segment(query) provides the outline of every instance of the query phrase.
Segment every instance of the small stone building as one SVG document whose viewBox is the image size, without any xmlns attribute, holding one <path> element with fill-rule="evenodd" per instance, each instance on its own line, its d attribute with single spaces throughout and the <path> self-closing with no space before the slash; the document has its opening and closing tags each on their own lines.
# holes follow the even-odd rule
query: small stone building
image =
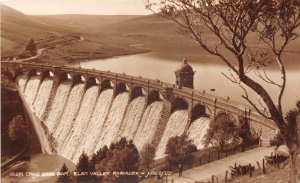
<svg viewBox="0 0 300 183">
<path fill-rule="evenodd" d="M 193 68 L 187 63 L 187 59 L 185 58 L 184 57 L 183 62 L 175 72 L 176 78 L 176 84 L 179 88 L 183 87 L 194 88 L 194 75 L 195 71 L 193 71 Z"/>
</svg>

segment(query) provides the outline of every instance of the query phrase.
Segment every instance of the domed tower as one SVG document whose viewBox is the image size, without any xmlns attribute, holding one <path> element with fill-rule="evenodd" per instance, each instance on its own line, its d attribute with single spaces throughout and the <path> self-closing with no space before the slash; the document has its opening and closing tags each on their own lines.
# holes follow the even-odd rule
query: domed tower
<svg viewBox="0 0 300 183">
<path fill-rule="evenodd" d="M 195 71 L 193 71 L 193 68 L 187 63 L 187 59 L 185 58 L 184 57 L 183 62 L 180 66 L 175 72 L 176 78 L 176 85 L 180 86 L 179 87 L 179 88 L 184 87 L 192 88 L 193 90 L 194 86 L 193 84 L 194 82 L 194 75 Z"/>
</svg>

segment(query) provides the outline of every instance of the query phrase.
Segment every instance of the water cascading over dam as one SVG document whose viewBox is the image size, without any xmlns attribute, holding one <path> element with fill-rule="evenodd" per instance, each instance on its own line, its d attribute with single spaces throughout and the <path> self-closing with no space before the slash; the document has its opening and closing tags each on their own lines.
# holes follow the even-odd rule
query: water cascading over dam
<svg viewBox="0 0 300 183">
<path fill-rule="evenodd" d="M 90 118 L 94 109 L 95 104 L 99 91 L 99 87 L 95 86 L 93 86 L 86 90 L 86 91 L 83 97 L 78 114 L 75 121 L 73 126 L 69 135 L 65 140 L 65 144 L 63 148 L 60 153 L 62 156 L 67 157 L 72 157 L 71 159 L 73 159 L 74 154 L 75 154 L 81 144 L 82 140 L 85 140 L 82 138 L 82 134 L 85 134 L 86 130 L 90 124 Z"/>
<path fill-rule="evenodd" d="M 121 125 L 126 108 L 129 99 L 129 95 L 128 92 L 124 92 L 116 96 L 113 102 L 106 121 L 105 122 L 103 129 L 101 132 L 101 136 L 99 141 L 100 147 L 104 146 L 105 145 L 109 146 L 116 138 L 118 134 L 118 132 L 121 127 Z"/>
<path fill-rule="evenodd" d="M 59 123 L 57 128 L 54 133 L 54 137 L 57 141 L 58 145 L 57 150 L 58 154 L 62 154 L 62 151 L 65 149 L 66 145 L 66 141 L 67 137 L 73 133 L 75 131 L 71 131 L 73 126 L 74 126 L 76 117 L 79 109 L 80 107 L 82 97 L 84 93 L 84 84 L 79 83 L 81 84 L 76 84 L 71 90 L 69 98 L 65 107 Z"/>
<path fill-rule="evenodd" d="M 142 120 L 134 137 L 133 141 L 136 146 L 138 150 L 141 150 L 144 144 L 151 143 L 154 137 L 155 133 L 157 129 L 158 124 L 162 114 L 163 107 L 163 103 L 159 101 L 155 101 L 157 102 L 154 102 L 148 106 L 143 115 Z"/>
<path fill-rule="evenodd" d="M 36 99 L 33 106 L 34 106 L 34 109 L 38 118 L 41 118 L 46 108 L 48 102 L 52 87 L 53 83 L 53 80 L 50 78 L 45 78 L 41 84 L 39 90 L 37 94 Z"/>
<path fill-rule="evenodd" d="M 86 141 L 82 141 L 82 144 L 78 152 L 76 157 L 80 157 L 79 156 L 82 151 L 85 151 L 89 156 L 93 154 L 92 153 L 97 151 L 102 146 L 98 145 L 98 141 L 99 142 L 101 137 L 101 133 L 106 117 L 107 116 L 112 102 L 113 96 L 113 90 L 111 89 L 107 89 L 103 91 L 102 91 L 100 95 L 97 100 L 90 122 L 90 124 L 84 135 L 86 135 Z"/>
<path fill-rule="evenodd" d="M 186 132 L 198 148 L 203 148 L 202 139 L 209 124 L 209 119 L 201 117 L 195 120 L 188 130 L 188 110 L 176 110 L 171 114 L 165 115 L 166 111 L 170 108 L 170 103 L 162 99 L 155 100 L 147 104 L 147 100 L 144 94 L 131 98 L 128 90 L 121 91 L 114 95 L 114 90 L 109 87 L 100 89 L 98 85 L 94 84 L 87 86 L 81 81 L 74 83 L 67 79 L 55 84 L 54 79 L 50 77 L 43 78 L 41 82 L 41 76 L 32 76 L 28 79 L 25 75 L 17 76 L 16 82 L 20 89 L 18 90 L 24 95 L 27 102 L 32 110 L 51 136 L 50 142 L 54 148 L 56 153 L 76 162 L 83 151 L 90 156 L 105 145 L 109 145 L 123 137 L 131 139 L 139 151 L 148 143 L 157 145 L 156 159 L 164 157 L 167 142 L 169 138 Z M 46 138 L 41 141 L 45 142 Z"/>
<path fill-rule="evenodd" d="M 71 87 L 71 82 L 69 81 L 64 81 L 62 82 L 61 82 L 57 89 L 55 95 L 53 100 L 52 98 L 52 104 L 48 110 L 48 117 L 47 115 L 46 119 L 42 119 L 50 132 L 53 134 L 55 132 L 60 121 L 60 118 L 62 114 L 66 103 L 68 98 Z"/>
<path fill-rule="evenodd" d="M 173 112 L 169 119 L 165 129 L 163 135 L 157 148 L 156 155 L 155 159 L 159 159 L 164 157 L 165 155 L 166 146 L 169 139 L 170 138 L 175 136 L 179 136 L 183 134 L 188 124 L 188 111 L 186 110 L 178 110 L 174 112 Z"/>
<path fill-rule="evenodd" d="M 206 117 L 201 117 L 197 119 L 191 124 L 191 125 L 188 130 L 187 134 L 189 139 L 192 139 L 194 146 L 195 144 L 198 150 L 203 148 L 204 146 L 203 142 L 204 136 L 205 136 L 210 123 L 211 119 Z"/>
<path fill-rule="evenodd" d="M 145 105 L 145 97 L 140 96 L 131 101 L 127 108 L 127 112 L 126 112 L 122 126 L 118 133 L 118 138 L 116 139 L 120 139 L 122 137 L 126 137 L 124 138 L 133 140 L 134 136 L 135 135 L 140 123 L 144 109 Z"/>
<path fill-rule="evenodd" d="M 30 107 L 33 111 L 34 113 L 35 111 L 33 107 L 33 104 L 36 97 L 37 92 L 38 92 L 40 80 L 40 77 L 38 76 L 31 76 L 26 86 L 25 90 L 24 95 L 26 99 L 27 100 Z"/>
</svg>

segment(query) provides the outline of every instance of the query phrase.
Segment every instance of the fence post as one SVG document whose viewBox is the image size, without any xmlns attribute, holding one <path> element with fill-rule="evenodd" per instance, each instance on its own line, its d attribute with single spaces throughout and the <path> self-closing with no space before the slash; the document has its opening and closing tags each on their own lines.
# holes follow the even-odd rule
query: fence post
<svg viewBox="0 0 300 183">
<path fill-rule="evenodd" d="M 276 154 L 276 158 L 277 168 L 279 169 L 280 168 L 279 161 L 278 154 Z"/>
<path fill-rule="evenodd" d="M 249 165 L 249 169 L 250 177 L 252 177 L 252 173 L 251 162 Z"/>
<path fill-rule="evenodd" d="M 228 170 L 226 170 L 225 179 L 225 183 L 227 183 L 228 175 Z"/>
<path fill-rule="evenodd" d="M 266 172 L 265 167 L 265 162 L 263 158 L 263 174 L 267 173 Z"/>
<path fill-rule="evenodd" d="M 260 171 L 261 169 L 259 162 L 257 160 L 257 164 Z"/>
<path fill-rule="evenodd" d="M 212 183 L 214 183 L 214 175 L 212 175 Z"/>
</svg>

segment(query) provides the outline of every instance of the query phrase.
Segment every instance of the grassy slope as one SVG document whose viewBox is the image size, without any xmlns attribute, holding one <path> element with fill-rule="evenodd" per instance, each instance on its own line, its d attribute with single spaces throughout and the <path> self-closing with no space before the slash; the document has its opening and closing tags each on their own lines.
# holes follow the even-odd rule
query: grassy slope
<svg viewBox="0 0 300 183">
<path fill-rule="evenodd" d="M 13 48 L 23 48 L 26 41 L 31 36 L 38 39 L 53 35 L 62 36 L 76 33 L 81 35 L 87 39 L 85 41 L 48 50 L 40 60 L 44 62 L 59 63 L 63 61 L 81 61 L 120 55 L 132 54 L 147 51 L 152 51 L 153 56 L 170 59 L 180 60 L 186 56 L 190 62 L 208 62 L 215 61 L 219 62 L 219 59 L 206 53 L 203 49 L 200 48 L 196 42 L 178 34 L 178 26 L 174 23 L 161 17 L 155 15 L 143 16 L 112 16 L 90 15 L 59 15 L 37 16 L 28 16 L 6 7 L 1 6 L 3 20 L 2 29 L 2 54 L 15 51 Z M 297 64 L 300 53 L 300 38 L 288 47 L 288 53 L 286 53 L 287 62 Z M 250 36 L 249 40 L 255 48 L 261 46 L 255 42 Z M 216 42 L 210 34 L 206 34 L 208 40 Z M 229 53 L 225 53 L 232 57 Z"/>
<path fill-rule="evenodd" d="M 78 60 L 88 60 L 98 58 L 108 57 L 117 55 L 132 54 L 141 52 L 145 52 L 145 50 L 131 47 L 128 45 L 137 43 L 137 41 L 133 39 L 116 35 L 109 35 L 93 29 L 95 25 L 100 26 L 98 25 L 103 24 L 106 22 L 114 23 L 128 19 L 137 16 L 96 16 L 90 15 L 82 16 L 78 15 L 48 16 L 28 16 L 1 4 L 1 7 L 1 55 L 4 56 L 19 54 L 23 51 L 26 44 L 31 37 L 38 42 L 46 42 L 52 38 L 59 40 L 67 40 L 68 35 L 73 34 L 80 35 L 85 38 L 85 40 L 74 44 L 68 44 L 47 50 L 40 59 L 40 62 L 48 62 L 54 64 L 64 64 L 71 61 Z M 65 23 L 70 21 L 74 22 L 70 24 Z"/>
</svg>

